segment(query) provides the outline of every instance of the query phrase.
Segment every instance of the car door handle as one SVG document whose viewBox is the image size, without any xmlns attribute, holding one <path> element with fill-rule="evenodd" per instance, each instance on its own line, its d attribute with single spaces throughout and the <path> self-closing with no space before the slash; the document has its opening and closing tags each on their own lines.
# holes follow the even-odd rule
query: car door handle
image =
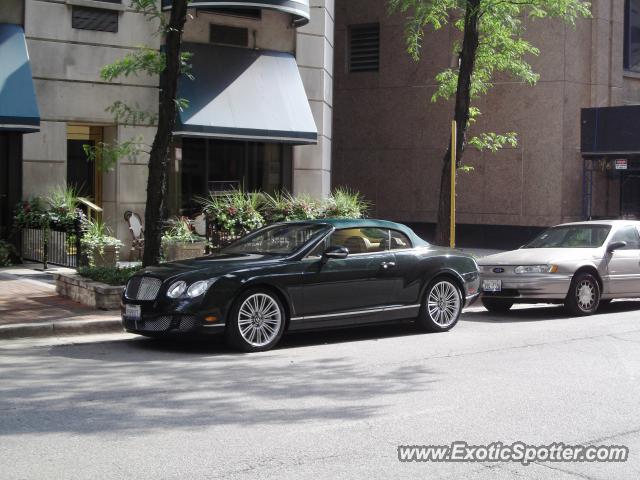
<svg viewBox="0 0 640 480">
<path fill-rule="evenodd" d="M 382 262 L 381 264 L 382 268 L 386 270 L 390 268 L 392 268 L 396 266 L 396 263 L 394 262 Z"/>
</svg>

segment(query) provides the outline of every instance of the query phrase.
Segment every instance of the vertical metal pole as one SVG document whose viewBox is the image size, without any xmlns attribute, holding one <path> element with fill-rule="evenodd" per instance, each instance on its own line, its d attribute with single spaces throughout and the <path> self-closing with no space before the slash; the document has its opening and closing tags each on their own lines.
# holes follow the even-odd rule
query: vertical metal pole
<svg viewBox="0 0 640 480">
<path fill-rule="evenodd" d="M 456 233 L 456 182 L 457 160 L 457 124 L 455 120 L 452 123 L 451 148 L 451 178 L 450 221 L 450 247 L 455 249 L 456 239 L 455 237 Z"/>
</svg>

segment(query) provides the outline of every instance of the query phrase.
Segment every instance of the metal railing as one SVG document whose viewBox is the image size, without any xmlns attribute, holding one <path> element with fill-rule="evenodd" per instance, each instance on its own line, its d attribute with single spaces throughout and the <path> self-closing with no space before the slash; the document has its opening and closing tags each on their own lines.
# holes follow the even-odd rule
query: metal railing
<svg viewBox="0 0 640 480">
<path fill-rule="evenodd" d="M 80 240 L 82 234 L 79 223 L 72 229 L 59 229 L 54 227 L 38 228 L 23 228 L 21 232 L 21 257 L 26 260 L 42 263 L 45 270 L 49 264 L 74 268 L 86 264 L 82 250 Z"/>
</svg>

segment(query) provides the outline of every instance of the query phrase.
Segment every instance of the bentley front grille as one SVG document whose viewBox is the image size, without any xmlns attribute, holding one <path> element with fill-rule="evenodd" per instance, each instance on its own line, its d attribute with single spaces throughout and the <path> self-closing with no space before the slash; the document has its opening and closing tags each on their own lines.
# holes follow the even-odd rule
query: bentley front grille
<svg viewBox="0 0 640 480">
<path fill-rule="evenodd" d="M 146 301 L 155 300 L 162 284 L 161 280 L 153 277 L 144 276 L 132 277 L 127 285 L 126 292 L 126 297 L 133 300 L 139 300 Z"/>
</svg>

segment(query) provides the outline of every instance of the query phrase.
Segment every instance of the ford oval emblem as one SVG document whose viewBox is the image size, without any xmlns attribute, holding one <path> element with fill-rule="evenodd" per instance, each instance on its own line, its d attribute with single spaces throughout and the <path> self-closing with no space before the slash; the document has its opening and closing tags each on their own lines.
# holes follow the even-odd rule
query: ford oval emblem
<svg viewBox="0 0 640 480">
<path fill-rule="evenodd" d="M 500 273 L 504 273 L 505 271 L 505 269 L 503 268 L 495 268 L 494 267 L 493 272 L 498 274 Z"/>
</svg>

